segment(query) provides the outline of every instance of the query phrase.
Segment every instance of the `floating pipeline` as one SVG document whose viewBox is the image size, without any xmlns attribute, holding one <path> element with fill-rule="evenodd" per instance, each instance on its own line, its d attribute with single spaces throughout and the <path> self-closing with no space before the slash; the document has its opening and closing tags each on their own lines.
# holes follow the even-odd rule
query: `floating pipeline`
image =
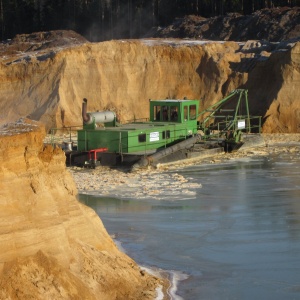
<svg viewBox="0 0 300 300">
<path fill-rule="evenodd" d="M 201 135 L 196 135 L 181 142 L 165 149 L 148 156 L 142 158 L 136 163 L 132 167 L 131 171 L 134 171 L 144 167 L 150 166 L 167 165 L 175 164 L 181 161 L 196 161 L 200 159 L 209 157 L 224 153 L 224 148 L 220 146 L 220 144 L 215 143 L 215 146 L 209 149 L 205 148 L 200 144 L 196 144 L 201 141 Z M 234 149 L 237 151 L 242 151 L 253 148 L 265 146 L 266 144 L 264 138 L 259 134 L 242 134 L 242 140 L 239 144 L 239 148 Z M 207 142 L 204 142 L 204 146 L 208 144 Z"/>
<path fill-rule="evenodd" d="M 140 168 L 149 166 L 153 166 L 158 163 L 165 157 L 170 156 L 175 156 L 177 153 L 177 156 L 181 154 L 183 155 L 183 158 L 186 158 L 186 154 L 185 152 L 198 142 L 201 140 L 201 136 L 197 134 L 198 135 L 196 135 L 174 145 L 148 156 L 141 158 L 137 163 L 132 166 L 132 171 L 136 170 Z M 183 159 L 179 157 L 178 157 L 178 159 Z"/>
</svg>

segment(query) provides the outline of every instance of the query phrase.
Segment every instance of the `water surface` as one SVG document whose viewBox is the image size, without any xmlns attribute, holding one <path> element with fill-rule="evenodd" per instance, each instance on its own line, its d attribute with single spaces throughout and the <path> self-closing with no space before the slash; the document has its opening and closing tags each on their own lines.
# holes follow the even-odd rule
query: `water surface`
<svg viewBox="0 0 300 300">
<path fill-rule="evenodd" d="M 159 200 L 151 198 L 145 199 L 115 198 L 110 198 L 82 195 L 79 199 L 96 210 L 109 233 L 115 236 L 127 253 L 139 264 L 169 271 L 183 279 L 179 283 L 177 293 L 178 299 L 252 299 L 300 299 L 300 154 L 296 153 L 261 158 L 243 159 L 217 165 L 200 165 L 172 171 L 187 177 L 192 182 L 202 183 L 202 188 L 195 188 L 194 196 L 186 198 L 166 197 Z"/>
</svg>

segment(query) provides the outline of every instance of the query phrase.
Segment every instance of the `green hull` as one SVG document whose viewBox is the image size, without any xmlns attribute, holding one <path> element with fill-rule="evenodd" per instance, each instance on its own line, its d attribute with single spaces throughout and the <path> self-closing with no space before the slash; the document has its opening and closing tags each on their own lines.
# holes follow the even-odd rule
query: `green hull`
<svg viewBox="0 0 300 300">
<path fill-rule="evenodd" d="M 185 139 L 189 136 L 193 135 L 197 133 L 197 126 L 196 122 L 176 123 L 154 123 L 151 122 L 147 123 L 132 123 L 124 125 L 121 127 L 117 127 L 97 128 L 93 130 L 85 129 L 77 131 L 78 137 L 78 151 L 87 151 L 100 148 L 108 148 L 108 152 L 128 154 L 133 153 L 145 153 L 151 150 L 155 150 L 163 148 Z"/>
</svg>

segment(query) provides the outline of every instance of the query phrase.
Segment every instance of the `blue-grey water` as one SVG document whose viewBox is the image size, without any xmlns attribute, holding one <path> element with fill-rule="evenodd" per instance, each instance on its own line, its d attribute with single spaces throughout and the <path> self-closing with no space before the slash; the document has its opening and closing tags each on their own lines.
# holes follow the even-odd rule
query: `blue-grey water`
<svg viewBox="0 0 300 300">
<path fill-rule="evenodd" d="M 183 199 L 174 197 L 161 200 L 153 199 L 130 199 L 110 198 L 81 195 L 80 200 L 95 209 L 110 234 L 115 236 L 127 253 L 140 265 L 166 270 L 173 274 L 182 275 L 176 294 L 178 299 L 194 300 L 201 299 L 273 299 L 300 299 L 300 153 L 285 153 L 275 156 L 243 159 L 221 164 L 195 166 L 173 171 L 187 177 L 190 181 L 202 183 L 202 188 L 197 187 L 195 196 Z"/>
</svg>

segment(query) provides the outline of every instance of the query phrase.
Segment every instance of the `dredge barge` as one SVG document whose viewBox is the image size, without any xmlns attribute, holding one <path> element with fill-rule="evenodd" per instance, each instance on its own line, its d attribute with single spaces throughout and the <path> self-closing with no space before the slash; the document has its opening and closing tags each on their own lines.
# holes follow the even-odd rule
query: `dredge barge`
<svg viewBox="0 0 300 300">
<path fill-rule="evenodd" d="M 77 142 L 68 141 L 65 151 L 68 165 L 80 165 L 94 168 L 98 165 L 130 165 L 134 168 L 196 157 L 211 155 L 225 151 L 232 151 L 248 143 L 250 135 L 254 144 L 263 143 L 260 137 L 261 117 L 250 117 L 248 103 L 248 91 L 240 89 L 231 92 L 228 96 L 206 109 L 199 112 L 199 100 L 190 100 L 184 99 L 178 100 L 170 99 L 149 101 L 150 116 L 148 121 L 141 122 L 135 121 L 124 124 L 118 124 L 115 112 L 109 111 L 87 113 L 87 100 L 83 99 L 82 110 L 83 128 L 77 129 Z M 57 132 L 56 128 L 53 132 Z"/>
</svg>

